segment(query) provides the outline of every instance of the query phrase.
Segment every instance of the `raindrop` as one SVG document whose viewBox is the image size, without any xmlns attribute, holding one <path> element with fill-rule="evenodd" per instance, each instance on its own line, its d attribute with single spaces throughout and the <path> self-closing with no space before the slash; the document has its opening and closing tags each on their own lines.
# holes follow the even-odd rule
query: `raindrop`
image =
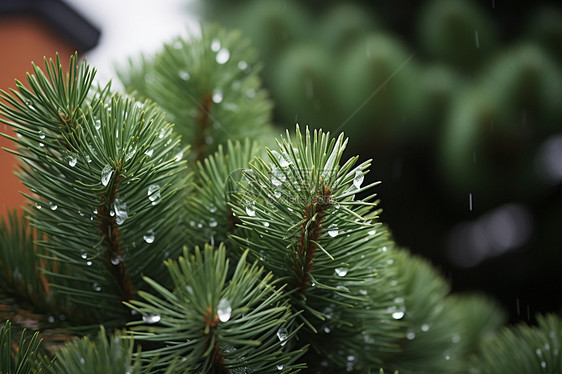
<svg viewBox="0 0 562 374">
<path fill-rule="evenodd" d="M 248 89 L 246 92 L 247 97 L 250 99 L 251 99 L 255 98 L 256 94 L 255 90 L 253 89 Z"/>
<path fill-rule="evenodd" d="M 57 210 L 58 206 L 57 204 L 53 202 L 49 202 L 49 204 L 52 211 Z"/>
<path fill-rule="evenodd" d="M 410 331 L 406 333 L 406 338 L 409 340 L 413 340 L 415 337 L 416 336 L 414 332 L 412 331 Z"/>
<path fill-rule="evenodd" d="M 54 323 L 55 319 L 54 316 L 48 316 L 48 322 L 50 323 Z"/>
<path fill-rule="evenodd" d="M 155 238 L 155 234 L 153 230 L 149 230 L 143 235 L 143 239 L 144 239 L 146 243 L 150 244 L 154 242 Z"/>
<path fill-rule="evenodd" d="M 541 363 L 541 367 L 544 368 L 546 368 L 547 365 L 545 361 L 542 361 Z"/>
<path fill-rule="evenodd" d="M 221 299 L 217 307 L 217 313 L 220 321 L 223 322 L 227 322 L 231 317 L 232 309 L 229 301 L 223 298 L 224 299 Z"/>
<path fill-rule="evenodd" d="M 454 335 L 452 338 L 452 342 L 455 343 L 461 342 L 460 341 L 461 339 L 459 335 Z"/>
<path fill-rule="evenodd" d="M 424 332 L 427 332 L 429 330 L 430 326 L 428 324 L 424 324 L 421 326 L 421 330 Z"/>
<path fill-rule="evenodd" d="M 123 224 L 128 217 L 128 211 L 127 204 L 123 202 L 122 203 L 120 199 L 116 199 L 114 202 L 114 210 L 116 218 L 116 222 L 118 226 L 119 225 Z"/>
<path fill-rule="evenodd" d="M 39 146 L 42 147 L 44 147 L 44 143 L 40 142 L 39 141 Z"/>
<path fill-rule="evenodd" d="M 346 276 L 348 272 L 348 268 L 346 267 L 335 268 L 335 272 L 338 276 L 342 277 Z"/>
<path fill-rule="evenodd" d="M 148 186 L 148 197 L 149 199 L 152 203 L 152 205 L 157 205 L 161 197 L 160 190 L 160 186 L 157 184 L 153 184 Z"/>
<path fill-rule="evenodd" d="M 86 264 L 87 266 L 91 266 L 92 265 L 92 261 L 87 261 Z"/>
<path fill-rule="evenodd" d="M 244 61 L 239 61 L 238 65 L 237 65 L 239 69 L 243 71 L 247 69 L 248 68 L 248 64 Z"/>
<path fill-rule="evenodd" d="M 40 204 L 38 203 L 36 203 L 36 208 L 40 210 L 42 208 Z"/>
<path fill-rule="evenodd" d="M 338 228 L 336 224 L 330 224 L 328 228 L 328 235 L 331 237 L 336 237 L 338 234 L 339 233 Z"/>
<path fill-rule="evenodd" d="M 43 131 L 39 131 L 39 138 L 41 139 L 45 139 L 46 136 L 44 132 Z"/>
<path fill-rule="evenodd" d="M 147 314 L 142 316 L 143 321 L 147 323 L 152 324 L 159 322 L 161 320 L 161 316 L 157 314 Z"/>
<path fill-rule="evenodd" d="M 212 228 L 217 227 L 218 223 L 217 222 L 214 218 L 211 218 L 209 222 L 209 226 Z"/>
<path fill-rule="evenodd" d="M 279 186 L 286 180 L 286 176 L 285 175 L 280 169 L 276 168 L 271 171 L 271 181 L 275 186 Z"/>
<path fill-rule="evenodd" d="M 283 326 L 280 326 L 277 332 L 277 336 L 281 343 L 281 346 L 284 346 L 287 342 L 289 335 L 287 328 Z"/>
<path fill-rule="evenodd" d="M 230 53 L 228 49 L 224 48 L 223 48 L 219 50 L 216 57 L 216 62 L 220 64 L 223 64 L 227 62 L 228 61 L 230 57 Z"/>
<path fill-rule="evenodd" d="M 110 181 L 114 171 L 110 164 L 106 164 L 101 173 L 101 182 L 103 186 L 107 186 L 109 182 Z"/>
<path fill-rule="evenodd" d="M 368 232 L 368 235 L 372 236 L 376 234 L 376 230 L 372 230 Z"/>
<path fill-rule="evenodd" d="M 145 152 L 144 154 L 150 157 L 151 157 L 154 151 L 153 149 L 150 149 L 146 151 Z"/>
<path fill-rule="evenodd" d="M 469 209 L 471 212 L 473 208 L 473 204 L 472 193 L 469 193 Z"/>
<path fill-rule="evenodd" d="M 213 102 L 218 103 L 222 102 L 223 98 L 223 94 L 222 90 L 218 89 L 216 89 L 213 93 L 212 100 Z"/>
<path fill-rule="evenodd" d="M 111 257 L 110 261 L 112 265 L 116 266 L 120 264 L 122 260 L 122 257 L 118 255 L 115 255 Z"/>
<path fill-rule="evenodd" d="M 68 159 L 68 163 L 70 167 L 74 167 L 77 163 L 77 157 L 74 155 L 70 155 L 66 158 Z"/>
<path fill-rule="evenodd" d="M 179 76 L 181 79 L 186 81 L 190 79 L 190 75 L 187 71 L 183 70 L 180 70 L 179 72 Z"/>
<path fill-rule="evenodd" d="M 100 283 L 94 282 L 92 286 L 94 290 L 95 291 L 97 292 L 101 291 L 101 286 L 98 284 Z"/>
<path fill-rule="evenodd" d="M 86 364 L 85 363 L 85 359 L 82 357 L 81 356 L 79 360 L 82 365 Z"/>
<path fill-rule="evenodd" d="M 362 171 L 356 169 L 355 174 L 353 181 L 354 186 L 358 189 L 359 189 L 364 179 L 364 175 Z"/>
<path fill-rule="evenodd" d="M 347 287 L 340 285 L 336 287 L 338 290 L 346 292 L 349 292 L 349 289 Z"/>
<path fill-rule="evenodd" d="M 360 295 L 366 296 L 368 293 L 366 290 L 362 289 L 360 289 L 359 292 Z"/>
<path fill-rule="evenodd" d="M 285 153 L 282 155 L 276 151 L 272 151 L 272 154 L 278 162 L 280 167 L 285 167 L 289 166 L 292 162 L 288 161 L 287 158 L 288 158 L 286 154 Z"/>
<path fill-rule="evenodd" d="M 211 213 L 215 213 L 217 211 L 217 207 L 213 205 L 209 207 L 209 212 Z"/>
<path fill-rule="evenodd" d="M 326 325 L 323 329 L 324 332 L 326 333 L 330 333 L 331 331 L 331 329 L 327 326 Z"/>
<path fill-rule="evenodd" d="M 254 216 L 256 215 L 255 208 L 252 204 L 247 204 L 245 208 L 246 214 L 249 216 Z"/>
<path fill-rule="evenodd" d="M 94 123 L 95 130 L 98 131 L 100 130 L 101 126 L 101 120 L 97 119 L 96 119 Z"/>
<path fill-rule="evenodd" d="M 262 222 L 263 226 L 268 227 L 270 226 L 269 222 Z"/>
<path fill-rule="evenodd" d="M 134 155 L 137 151 L 137 147 L 135 145 L 134 149 L 131 145 L 129 148 L 129 150 L 125 157 L 125 161 L 129 161 Z"/>
<path fill-rule="evenodd" d="M 277 367 L 277 369 L 281 371 L 282 369 L 283 371 L 284 365 L 283 364 L 279 364 L 275 367 Z"/>
<path fill-rule="evenodd" d="M 213 39 L 212 43 L 211 44 L 211 50 L 215 52 L 218 52 L 220 50 L 221 46 L 220 41 L 217 39 Z"/>
<path fill-rule="evenodd" d="M 399 319 L 403 318 L 405 313 L 404 312 L 403 310 L 399 310 L 395 312 L 392 315 L 393 318 L 398 320 Z"/>
</svg>

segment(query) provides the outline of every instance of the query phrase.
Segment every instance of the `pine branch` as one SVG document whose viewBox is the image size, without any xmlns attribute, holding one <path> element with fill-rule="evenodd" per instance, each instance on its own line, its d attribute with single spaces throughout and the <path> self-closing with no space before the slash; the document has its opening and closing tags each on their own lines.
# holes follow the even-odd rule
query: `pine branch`
<svg viewBox="0 0 562 374">
<path fill-rule="evenodd" d="M 382 352 L 395 352 L 398 348 L 395 342 L 399 339 L 398 331 L 401 324 L 389 309 L 394 303 L 395 295 L 400 295 L 400 281 L 390 281 L 395 276 L 389 250 L 392 244 L 385 229 L 377 222 L 377 211 L 372 210 L 376 203 L 355 200 L 355 194 L 367 190 L 375 185 L 361 186 L 368 162 L 355 167 L 356 157 L 339 166 L 347 141 L 341 136 L 333 140 L 326 134 L 319 132 L 301 134 L 297 126 L 296 136 L 284 138 L 276 150 L 268 150 L 268 163 L 260 158 L 251 163 L 251 170 L 244 174 L 249 182 L 232 208 L 242 223 L 243 231 L 235 237 L 240 245 L 249 247 L 252 255 L 287 285 L 293 310 L 305 325 L 298 335 L 303 342 L 308 342 L 325 361 L 324 370 L 331 366 L 335 370 L 366 370 L 380 367 Z M 396 321 L 387 324 L 381 321 Z"/>
<path fill-rule="evenodd" d="M 482 345 L 480 352 L 473 360 L 473 367 L 469 373 L 482 374 L 496 374 L 519 373 L 523 374 L 540 373 L 558 373 L 562 367 L 562 361 L 560 353 L 562 349 L 562 324 L 558 315 L 537 316 L 538 327 L 533 327 L 522 324 L 511 328 L 505 327 L 497 334 L 485 340 Z"/>
<path fill-rule="evenodd" d="M 44 269 L 53 287 L 71 296 L 72 300 L 96 308 L 85 317 L 93 320 L 116 319 L 115 313 L 127 319 L 128 311 L 120 302 L 132 298 L 142 286 L 141 274 L 150 274 L 162 281 L 162 259 L 177 255 L 185 238 L 180 226 L 174 227 L 168 224 L 181 218 L 183 193 L 189 177 L 184 171 L 183 151 L 179 146 L 179 138 L 172 134 L 172 128 L 155 108 L 111 93 L 109 87 L 96 90 L 93 86 L 94 71 L 85 63 L 79 65 L 75 55 L 70 60 L 70 72 L 64 77 L 59 59 L 47 65 L 46 74 L 34 65 L 34 75 L 28 75 L 29 90 L 18 82 L 18 90 L 1 96 L 8 104 L 0 103 L 0 112 L 8 118 L 4 121 L 20 135 L 12 140 L 19 145 L 15 152 L 23 161 L 20 177 L 33 193 L 29 198 L 36 206 L 28 210 L 32 224 L 46 234 L 46 240 L 38 242 L 48 253 L 43 258 L 52 263 L 54 269 Z"/>
<path fill-rule="evenodd" d="M 271 119 L 272 105 L 263 89 L 258 74 L 261 67 L 257 63 L 257 54 L 248 41 L 240 36 L 239 32 L 228 32 L 216 26 L 202 27 L 200 38 L 192 37 L 188 41 L 178 38 L 164 45 L 163 49 L 152 58 L 142 56 L 138 62 L 131 60 L 126 70 L 121 68 L 118 75 L 128 91 L 144 99 L 148 98 L 158 103 L 168 115 L 168 119 L 176 123 L 176 131 L 181 134 L 184 145 L 191 145 L 192 153 L 188 158 L 201 161 L 207 156 L 216 152 L 219 144 L 226 144 L 227 140 L 240 140 L 247 138 L 260 141 L 266 144 L 272 140 Z"/>
<path fill-rule="evenodd" d="M 133 340 L 126 337 L 122 338 L 119 334 L 108 337 L 106 335 L 105 329 L 101 327 L 97 336 L 92 338 L 86 337 L 68 343 L 57 351 L 57 357 L 51 362 L 46 358 L 42 359 L 47 369 L 44 371 L 51 374 L 73 374 L 77 373 L 90 374 L 97 374 L 101 373 L 112 374 L 123 374 L 140 371 L 141 365 L 138 359 L 133 359 Z"/>
<path fill-rule="evenodd" d="M 165 261 L 174 283 L 173 289 L 169 290 L 150 279 L 145 279 L 154 289 L 157 295 L 142 292 L 141 296 L 147 301 L 133 301 L 128 305 L 144 315 L 143 321 L 157 325 L 132 327 L 135 338 L 141 341 L 165 342 L 166 346 L 141 353 L 147 361 L 158 355 L 157 366 L 162 368 L 173 363 L 176 370 L 184 372 L 227 373 L 243 370 L 262 373 L 294 373 L 302 366 L 293 362 L 302 355 L 303 350 L 290 351 L 293 334 L 287 332 L 293 325 L 290 310 L 281 289 L 275 289 L 271 274 L 264 274 L 263 269 L 246 263 L 246 254 L 242 255 L 231 276 L 224 247 L 220 246 L 217 251 L 207 245 L 202 251 L 197 248 L 189 257 L 187 251 L 176 261 Z"/>
<path fill-rule="evenodd" d="M 18 344 L 12 341 L 12 328 L 9 320 L 2 326 L 0 326 L 0 373 L 7 374 L 18 374 L 37 373 L 42 372 L 43 366 L 39 360 L 38 353 L 42 342 L 39 338 L 37 332 L 30 336 L 24 329 Z"/>
</svg>

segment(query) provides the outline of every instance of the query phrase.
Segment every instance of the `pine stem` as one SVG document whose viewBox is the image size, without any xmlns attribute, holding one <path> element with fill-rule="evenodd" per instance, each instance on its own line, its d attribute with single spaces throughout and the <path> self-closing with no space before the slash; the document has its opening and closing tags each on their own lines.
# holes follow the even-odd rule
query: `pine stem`
<svg viewBox="0 0 562 374">
<path fill-rule="evenodd" d="M 301 232 L 299 239 L 298 251 L 294 259 L 295 266 L 294 271 L 295 276 L 293 285 L 299 294 L 303 294 L 310 285 L 310 274 L 314 265 L 314 260 L 316 252 L 318 248 L 317 242 L 318 242 L 323 230 L 322 223 L 326 216 L 326 211 L 330 205 L 330 201 L 332 190 L 326 186 L 324 188 L 320 188 L 317 195 L 306 206 L 304 210 L 304 215 L 305 219 L 301 226 Z"/>
<path fill-rule="evenodd" d="M 104 238 L 105 247 L 104 256 L 105 261 L 104 264 L 110 274 L 112 274 L 118 286 L 123 300 L 127 301 L 133 298 L 135 291 L 127 271 L 126 262 L 121 260 L 123 257 L 123 253 L 121 249 L 120 235 L 116 221 L 116 217 L 111 217 L 110 213 L 116 198 L 120 181 L 121 159 L 115 173 L 115 177 L 114 182 L 108 196 L 101 195 L 101 204 L 98 209 L 98 219 L 101 223 L 101 231 Z M 114 265 L 113 262 L 115 259 L 119 259 L 118 263 Z"/>
</svg>

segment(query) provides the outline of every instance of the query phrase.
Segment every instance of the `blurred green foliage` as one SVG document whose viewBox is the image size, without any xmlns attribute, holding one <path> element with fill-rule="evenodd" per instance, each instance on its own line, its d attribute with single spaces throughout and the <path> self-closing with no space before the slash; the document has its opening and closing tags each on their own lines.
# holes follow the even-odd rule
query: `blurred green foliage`
<svg viewBox="0 0 562 374">
<path fill-rule="evenodd" d="M 562 141 L 556 141 L 562 129 L 562 13 L 556 4 L 544 2 L 515 2 L 452 0 L 372 2 L 366 1 L 319 1 L 207 0 L 198 3 L 204 19 L 238 29 L 254 41 L 264 65 L 262 76 L 276 106 L 274 121 L 284 128 L 296 122 L 349 135 L 351 152 L 375 159 L 375 178 L 383 181 L 380 192 L 385 210 L 383 218 L 390 225 L 398 241 L 450 268 L 454 268 L 445 251 L 452 232 L 462 221 L 473 220 L 504 204 L 520 203 L 529 211 L 535 224 L 530 239 L 504 256 L 468 271 L 455 273 L 457 289 L 485 287 L 497 295 L 512 312 L 516 296 L 531 301 L 541 298 L 535 287 L 555 284 L 562 285 L 562 277 L 553 275 L 551 264 L 562 262 L 561 243 L 554 221 L 562 203 Z M 535 309 L 544 311 L 561 306 L 554 298 Z"/>
</svg>

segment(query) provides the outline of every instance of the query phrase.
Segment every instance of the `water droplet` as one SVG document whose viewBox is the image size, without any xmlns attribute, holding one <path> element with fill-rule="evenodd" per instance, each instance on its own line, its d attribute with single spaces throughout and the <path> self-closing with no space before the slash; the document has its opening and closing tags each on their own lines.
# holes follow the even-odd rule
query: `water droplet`
<svg viewBox="0 0 562 374">
<path fill-rule="evenodd" d="M 217 222 L 214 218 L 211 218 L 209 222 L 209 226 L 212 227 L 212 228 L 217 227 L 218 223 Z"/>
<path fill-rule="evenodd" d="M 155 234 L 153 230 L 149 230 L 143 235 L 143 239 L 144 239 L 146 243 L 150 244 L 154 242 L 155 238 Z"/>
<path fill-rule="evenodd" d="M 211 44 L 211 50 L 215 52 L 218 52 L 220 50 L 221 46 L 221 44 L 219 40 L 214 38 Z"/>
<path fill-rule="evenodd" d="M 326 333 L 330 333 L 331 331 L 331 329 L 327 326 L 326 325 L 323 329 L 324 332 Z"/>
<path fill-rule="evenodd" d="M 82 357 L 81 356 L 79 360 L 82 365 L 86 364 L 85 363 L 85 359 Z"/>
<path fill-rule="evenodd" d="M 386 252 L 387 251 L 387 247 L 385 246 L 386 247 L 382 247 L 381 250 L 382 252 Z"/>
<path fill-rule="evenodd" d="M 338 276 L 342 277 L 346 276 L 348 272 L 348 268 L 346 267 L 335 268 L 335 272 Z"/>
<path fill-rule="evenodd" d="M 106 164 L 101 173 L 101 182 L 103 186 L 107 186 L 109 182 L 110 181 L 114 171 L 110 164 Z"/>
<path fill-rule="evenodd" d="M 215 213 L 217 211 L 217 207 L 213 205 L 209 207 L 209 212 L 211 213 Z"/>
<path fill-rule="evenodd" d="M 46 136 L 44 132 L 42 131 L 37 132 L 39 133 L 39 138 L 41 139 L 45 139 Z"/>
<path fill-rule="evenodd" d="M 270 226 L 269 222 L 262 222 L 263 226 L 268 227 Z"/>
<path fill-rule="evenodd" d="M 252 204 L 247 204 L 245 207 L 246 214 L 249 216 L 254 216 L 256 215 L 255 208 Z"/>
<path fill-rule="evenodd" d="M 87 261 L 86 264 L 88 266 L 90 266 L 94 263 L 91 261 Z"/>
<path fill-rule="evenodd" d="M 328 235 L 331 237 L 336 237 L 338 234 L 339 233 L 338 228 L 336 224 L 330 224 L 328 228 Z"/>
<path fill-rule="evenodd" d="M 49 204 L 52 211 L 57 210 L 58 206 L 57 204 L 53 202 L 49 202 Z"/>
<path fill-rule="evenodd" d="M 220 321 L 222 322 L 226 322 L 230 319 L 232 311 L 232 309 L 229 301 L 225 299 L 221 299 L 217 307 L 217 313 Z"/>
<path fill-rule="evenodd" d="M 39 203 L 37 203 L 35 204 L 36 208 L 40 210 L 42 207 Z"/>
<path fill-rule="evenodd" d="M 154 151 L 153 149 L 150 149 L 146 151 L 145 152 L 144 154 L 150 157 L 151 157 Z"/>
<path fill-rule="evenodd" d="M 544 368 L 546 368 L 547 365 L 545 361 L 542 361 L 541 363 L 541 367 Z"/>
<path fill-rule="evenodd" d="M 115 266 L 119 265 L 121 263 L 122 259 L 122 257 L 118 255 L 113 255 L 110 260 L 111 264 Z"/>
<path fill-rule="evenodd" d="M 74 167 L 77 163 L 77 157 L 74 155 L 69 155 L 67 158 L 69 166 L 72 167 Z"/>
<path fill-rule="evenodd" d="M 96 119 L 94 123 L 95 130 L 98 131 L 100 130 L 101 126 L 101 120 L 97 119 Z"/>
<path fill-rule="evenodd" d="M 346 287 L 342 285 L 340 285 L 335 288 L 341 291 L 348 292 L 349 292 L 349 289 Z"/>
<path fill-rule="evenodd" d="M 223 98 L 223 93 L 221 89 L 215 89 L 213 93 L 212 100 L 213 102 L 218 103 L 222 102 Z"/>
<path fill-rule="evenodd" d="M 160 190 L 160 186 L 157 184 L 153 184 L 148 186 L 148 197 L 149 199 L 152 203 L 152 205 L 157 205 L 161 197 Z"/>
<path fill-rule="evenodd" d="M 216 62 L 220 64 L 223 64 L 227 62 L 228 61 L 230 57 L 230 53 L 228 49 L 224 48 L 223 48 L 219 50 L 216 57 Z"/>
<path fill-rule="evenodd" d="M 247 69 L 248 67 L 248 65 L 245 61 L 241 60 L 243 61 L 239 61 L 239 63 L 237 65 L 239 69 L 243 71 Z"/>
<path fill-rule="evenodd" d="M 282 369 L 283 371 L 284 365 L 283 364 L 279 364 L 275 367 L 277 367 L 277 369 L 281 371 Z"/>
<path fill-rule="evenodd" d="M 285 175 L 280 169 L 276 168 L 271 171 L 271 181 L 275 186 L 279 186 L 286 180 L 286 176 Z"/>
<path fill-rule="evenodd" d="M 275 158 L 281 167 L 286 167 L 293 163 L 287 160 L 289 157 L 288 158 L 285 152 L 282 156 L 279 152 L 275 151 L 272 151 L 272 154 Z"/>
<path fill-rule="evenodd" d="M 287 342 L 289 335 L 287 328 L 283 326 L 280 326 L 277 332 L 277 336 L 281 343 L 281 346 L 284 346 Z"/>
<path fill-rule="evenodd" d="M 404 312 L 403 310 L 399 310 L 393 313 L 392 314 L 392 318 L 397 319 L 397 320 L 403 318 L 405 313 Z"/>
<path fill-rule="evenodd" d="M 422 324 L 421 328 L 420 328 L 423 332 L 427 332 L 429 330 L 430 326 L 427 324 Z"/>
<path fill-rule="evenodd" d="M 85 155 L 85 158 L 88 163 L 92 163 L 90 162 L 92 161 L 90 156 L 89 155 Z"/>
<path fill-rule="evenodd" d="M 406 336 L 408 340 L 412 340 L 414 339 L 416 335 L 413 331 L 410 331 L 406 333 Z"/>
<path fill-rule="evenodd" d="M 250 99 L 251 99 L 255 98 L 256 94 L 255 90 L 253 89 L 248 89 L 246 92 L 247 97 Z"/>
<path fill-rule="evenodd" d="M 187 71 L 183 70 L 180 70 L 179 72 L 179 76 L 181 79 L 186 81 L 190 79 L 190 75 Z"/>
<path fill-rule="evenodd" d="M 127 153 L 125 157 L 125 161 L 129 161 L 135 154 L 137 151 L 137 147 L 135 146 L 136 147 L 129 146 L 128 152 Z"/>
<path fill-rule="evenodd" d="M 48 316 L 48 322 L 50 323 L 54 323 L 55 319 L 54 316 L 50 316 L 52 315 Z"/>
<path fill-rule="evenodd" d="M 161 316 L 157 314 L 147 314 L 142 316 L 143 321 L 147 323 L 152 324 L 159 322 L 161 320 Z"/>
<path fill-rule="evenodd" d="M 39 141 L 39 146 L 42 147 L 44 147 L 44 143 L 40 142 Z"/>
<path fill-rule="evenodd" d="M 361 289 L 359 290 L 359 294 L 360 294 L 364 296 L 366 296 L 368 294 L 367 290 Z"/>
<path fill-rule="evenodd" d="M 98 284 L 100 283 L 94 282 L 92 286 L 94 290 L 95 291 L 97 292 L 101 291 L 101 286 Z"/>
<path fill-rule="evenodd" d="M 359 189 L 364 179 L 364 175 L 362 171 L 356 169 L 355 174 L 353 181 L 354 186 L 358 189 Z"/>
<path fill-rule="evenodd" d="M 115 199 L 114 204 L 114 209 L 116 220 L 117 225 L 119 225 L 123 224 L 128 217 L 128 211 L 127 204 L 123 202 L 119 199 Z"/>
</svg>

